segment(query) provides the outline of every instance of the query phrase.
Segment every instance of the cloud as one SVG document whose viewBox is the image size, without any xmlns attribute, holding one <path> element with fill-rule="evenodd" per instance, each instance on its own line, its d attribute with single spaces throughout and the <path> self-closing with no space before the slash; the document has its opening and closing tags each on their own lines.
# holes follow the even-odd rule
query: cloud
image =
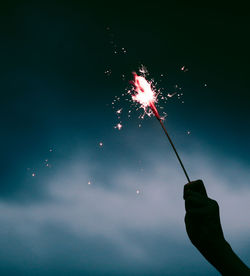
<svg viewBox="0 0 250 276">
<path fill-rule="evenodd" d="M 128 170 L 122 166 L 116 166 L 115 171 L 108 166 L 98 164 L 80 155 L 74 156 L 70 165 L 63 165 L 45 187 L 49 196 L 37 202 L 0 202 L 1 212 L 0 216 L 1 230 L 0 241 L 2 245 L 0 249 L 1 259 L 0 268 L 11 276 L 12 270 L 31 275 L 53 275 L 66 273 L 92 275 L 129 275 L 133 273 L 137 275 L 161 275 L 165 273 L 172 275 L 193 275 L 198 272 L 204 275 L 217 275 L 216 271 L 206 262 L 192 246 L 187 237 L 184 224 L 184 203 L 182 197 L 184 177 L 180 169 L 172 159 L 167 160 L 160 157 L 162 155 L 153 153 L 148 157 L 147 170 L 137 172 L 138 168 Z M 250 187 L 242 184 L 239 189 L 235 189 L 235 182 L 225 175 L 220 174 L 221 169 L 233 170 L 233 162 L 219 166 L 218 161 L 207 158 L 204 162 L 204 156 L 198 153 L 190 157 L 183 155 L 184 159 L 190 159 L 189 167 L 195 168 L 189 174 L 203 176 L 209 195 L 219 202 L 225 235 L 235 248 L 240 252 L 245 252 L 243 259 L 248 257 L 245 244 L 250 232 L 250 222 L 245 212 L 249 209 Z M 240 169 L 239 182 L 247 178 L 249 174 L 244 166 L 237 165 Z M 97 173 L 110 175 L 102 179 L 93 177 L 93 165 Z"/>
</svg>

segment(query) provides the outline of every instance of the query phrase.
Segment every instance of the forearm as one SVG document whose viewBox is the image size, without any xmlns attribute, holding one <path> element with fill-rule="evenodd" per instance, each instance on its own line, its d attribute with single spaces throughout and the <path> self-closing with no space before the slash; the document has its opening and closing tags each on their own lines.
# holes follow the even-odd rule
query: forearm
<svg viewBox="0 0 250 276">
<path fill-rule="evenodd" d="M 209 252 L 201 252 L 208 261 L 223 275 L 234 275 L 245 276 L 250 275 L 250 271 L 249 269 L 240 259 L 233 251 L 230 245 L 225 241 L 220 245 L 219 245 L 217 249 L 214 250 L 214 249 Z"/>
<path fill-rule="evenodd" d="M 200 179 L 189 183 L 184 186 L 184 196 L 186 213 L 185 218 L 186 229 L 189 237 L 192 243 L 209 262 L 224 276 L 236 275 L 239 276 L 250 276 L 250 270 L 239 258 L 233 251 L 232 249 L 225 239 L 223 233 L 220 221 L 219 210 L 219 204 L 214 200 L 210 199 L 207 195 L 204 184 Z"/>
</svg>

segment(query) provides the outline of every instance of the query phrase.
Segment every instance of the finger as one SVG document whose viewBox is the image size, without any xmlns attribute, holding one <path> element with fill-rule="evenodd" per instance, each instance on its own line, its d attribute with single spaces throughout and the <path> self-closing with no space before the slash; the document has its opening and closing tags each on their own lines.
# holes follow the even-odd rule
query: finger
<svg viewBox="0 0 250 276">
<path fill-rule="evenodd" d="M 207 197 L 207 193 L 204 185 L 202 180 L 195 180 L 197 181 L 193 181 L 185 185 L 184 188 L 183 198 L 186 199 L 187 196 L 189 191 L 197 192 L 198 193 L 202 195 Z"/>
<path fill-rule="evenodd" d="M 210 200 L 209 204 L 205 206 L 197 207 L 199 208 L 192 206 L 188 206 L 186 210 L 186 214 L 190 216 L 190 217 L 199 216 L 203 216 L 205 217 L 212 216 L 210 217 L 219 216 L 219 207 L 216 201 L 212 200 Z"/>
<path fill-rule="evenodd" d="M 190 195 L 186 198 L 185 203 L 185 209 L 187 210 L 193 208 L 197 208 L 209 206 L 209 202 L 207 197 L 201 196 L 197 193 L 190 193 Z"/>
<path fill-rule="evenodd" d="M 205 202 L 209 200 L 207 199 L 211 199 L 205 195 L 195 191 L 189 190 L 187 190 L 185 195 L 186 199 L 185 200 L 189 198 L 190 197 L 194 197 L 200 199 L 200 200 Z"/>
<path fill-rule="evenodd" d="M 205 216 L 213 214 L 213 209 L 212 211 L 210 207 L 202 207 L 200 208 L 191 208 L 187 210 L 187 215 L 191 216 L 189 217 L 196 216 Z"/>
</svg>

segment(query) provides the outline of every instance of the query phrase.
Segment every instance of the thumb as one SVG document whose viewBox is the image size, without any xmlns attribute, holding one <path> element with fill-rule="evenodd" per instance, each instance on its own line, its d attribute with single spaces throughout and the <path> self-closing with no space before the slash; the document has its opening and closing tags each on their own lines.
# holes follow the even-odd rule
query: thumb
<svg viewBox="0 0 250 276">
<path fill-rule="evenodd" d="M 184 190 L 183 197 L 185 201 L 186 199 L 189 195 L 190 191 L 193 192 L 198 193 L 203 196 L 208 197 L 207 194 L 205 187 L 202 180 L 195 180 L 197 181 L 193 181 L 189 183 L 184 186 Z"/>
</svg>

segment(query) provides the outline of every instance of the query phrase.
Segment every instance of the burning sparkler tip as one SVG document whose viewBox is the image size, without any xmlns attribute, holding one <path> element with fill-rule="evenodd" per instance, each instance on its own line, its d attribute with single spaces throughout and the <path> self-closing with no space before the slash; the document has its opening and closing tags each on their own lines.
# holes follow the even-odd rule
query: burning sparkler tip
<svg viewBox="0 0 250 276">
<path fill-rule="evenodd" d="M 160 117 L 157 109 L 155 105 L 157 101 L 157 95 L 153 88 L 152 87 L 152 83 L 147 81 L 143 75 L 142 76 L 138 76 L 135 72 L 132 72 L 133 76 L 134 76 L 134 80 L 129 82 L 134 86 L 134 89 L 133 89 L 135 93 L 132 97 L 133 101 L 136 101 L 140 103 L 146 114 L 150 115 L 149 116 L 153 113 L 156 117 L 156 118 L 160 119 Z M 143 74 L 145 74 L 145 69 L 139 71 Z M 149 107 L 151 109 L 151 113 L 149 109 Z"/>
</svg>

